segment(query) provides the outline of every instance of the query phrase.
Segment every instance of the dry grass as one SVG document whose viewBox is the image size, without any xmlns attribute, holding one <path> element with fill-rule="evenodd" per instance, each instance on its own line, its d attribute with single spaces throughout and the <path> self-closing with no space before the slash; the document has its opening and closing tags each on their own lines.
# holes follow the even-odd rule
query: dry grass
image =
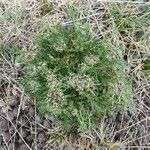
<svg viewBox="0 0 150 150">
<path fill-rule="evenodd" d="M 57 134 L 62 135 L 63 131 L 58 127 L 54 127 L 53 129 L 49 130 L 50 138 L 45 145 L 45 149 L 61 149 L 98 150 L 98 149 L 107 150 L 139 149 L 141 150 L 150 149 L 150 77 L 149 70 L 143 71 L 144 62 L 150 55 L 150 30 L 143 24 L 141 24 L 142 31 L 144 31 L 143 40 L 137 41 L 134 37 L 134 30 L 132 30 L 128 36 L 122 36 L 116 27 L 114 18 L 112 16 L 108 18 L 106 16 L 109 14 L 111 6 L 116 3 L 123 3 L 123 1 L 107 2 L 106 1 L 101 2 L 89 0 L 81 1 L 73 5 L 78 5 L 81 9 L 82 13 L 78 21 L 85 19 L 87 19 L 92 25 L 93 36 L 99 39 L 107 35 L 111 36 L 114 45 L 121 45 L 123 51 L 125 54 L 125 49 L 129 40 L 132 46 L 126 54 L 128 61 L 127 75 L 128 74 L 134 78 L 133 88 L 135 109 L 125 115 L 122 111 L 116 118 L 108 118 L 104 117 L 100 122 L 96 129 L 87 133 L 81 133 L 78 135 L 73 135 L 67 136 L 62 140 L 53 140 L 53 136 Z M 64 26 L 72 23 L 67 21 L 64 3 L 55 3 L 52 11 L 46 14 L 41 13 L 40 4 L 37 0 L 24 1 L 24 0 L 17 1 L 7 0 L 0 0 L 0 38 L 2 43 L 7 44 L 12 43 L 20 47 L 22 51 L 26 51 L 27 55 L 34 55 L 35 47 L 33 39 L 33 34 L 40 32 L 40 27 L 48 23 L 52 24 L 57 23 L 62 23 Z M 18 112 L 18 116 L 20 112 L 19 110 L 26 105 L 25 103 L 30 100 L 24 95 L 22 88 L 17 85 L 15 77 L 12 77 L 15 68 L 13 62 L 9 62 L 9 67 L 7 68 L 2 64 L 0 64 L 0 106 L 4 109 L 7 115 L 8 105 L 9 102 L 16 93 L 15 90 L 17 91 L 17 97 L 20 97 L 20 103 Z M 145 14 L 140 14 L 140 9 L 145 9 L 149 7 L 150 3 L 146 3 L 135 1 L 130 3 L 121 4 L 120 13 L 125 12 L 129 12 L 134 15 L 138 14 L 142 18 Z M 38 124 L 35 115 L 34 122 L 35 126 Z M 18 131 L 13 123 L 9 120 L 9 116 L 7 119 L 12 123 L 18 134 Z M 146 23 L 150 26 L 149 19 Z M 35 144 L 37 137 L 35 133 Z M 36 108 L 34 113 L 37 115 Z M 19 136 L 23 139 L 21 133 Z M 146 12 L 149 13 L 149 17 L 150 19 L 150 12 Z M 24 141 L 27 146 L 29 145 Z M 10 94 L 14 92 L 14 95 Z M 88 11 L 88 13 L 84 13 Z"/>
</svg>

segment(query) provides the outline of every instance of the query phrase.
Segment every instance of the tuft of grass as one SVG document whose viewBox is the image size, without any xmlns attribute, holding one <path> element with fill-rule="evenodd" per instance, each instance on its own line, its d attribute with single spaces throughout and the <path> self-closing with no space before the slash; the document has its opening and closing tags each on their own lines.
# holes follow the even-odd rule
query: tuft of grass
<svg viewBox="0 0 150 150">
<path fill-rule="evenodd" d="M 23 54 L 19 49 L 19 48 L 11 44 L 1 44 L 0 47 L 0 67 L 1 65 L 0 73 L 3 75 L 7 75 L 11 78 L 17 78 L 18 76 L 18 71 L 23 67 L 25 62 L 26 62 L 24 58 Z"/>
<path fill-rule="evenodd" d="M 59 123 L 68 131 L 75 130 L 82 131 L 86 131 L 96 126 L 100 117 L 107 114 L 111 115 L 115 115 L 117 111 L 126 107 L 131 98 L 131 83 L 124 73 L 125 69 L 125 64 L 122 58 L 116 55 L 115 57 L 110 54 L 113 50 L 108 43 L 108 39 L 98 40 L 92 37 L 89 24 L 87 23 L 81 23 L 73 21 L 72 25 L 68 26 L 57 25 L 55 26 L 49 27 L 40 35 L 36 39 L 38 48 L 36 54 L 30 63 L 29 70 L 28 69 L 29 74 L 21 81 L 24 85 L 26 89 L 33 97 L 37 99 L 37 106 L 40 113 L 49 113 L 54 115 Z"/>
</svg>

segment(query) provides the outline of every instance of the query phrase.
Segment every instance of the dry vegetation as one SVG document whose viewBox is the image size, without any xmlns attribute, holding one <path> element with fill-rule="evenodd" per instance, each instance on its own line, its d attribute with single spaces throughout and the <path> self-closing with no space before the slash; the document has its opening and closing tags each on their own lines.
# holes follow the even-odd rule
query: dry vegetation
<svg viewBox="0 0 150 150">
<path fill-rule="evenodd" d="M 82 132 L 78 134 L 74 134 L 66 135 L 60 126 L 56 126 L 54 118 L 46 113 L 43 118 L 39 115 L 36 109 L 36 100 L 32 99 L 25 93 L 23 88 L 17 82 L 20 77 L 24 63 L 20 64 L 17 63 L 20 57 L 16 60 L 14 56 L 18 55 L 13 53 L 9 54 L 10 50 L 6 52 L 6 56 L 2 51 L 2 46 L 0 50 L 0 123 L 0 150 L 10 149 L 8 150 L 31 149 L 43 149 L 47 150 L 58 149 L 72 150 L 70 149 L 89 150 L 110 150 L 137 149 L 144 150 L 150 149 L 150 60 L 150 3 L 146 2 L 130 1 L 129 3 L 117 2 L 101 2 L 97 0 L 83 0 L 79 1 L 74 1 L 72 5 L 79 6 L 81 14 L 78 21 L 86 20 L 91 23 L 91 30 L 94 37 L 100 39 L 109 36 L 112 43 L 112 47 L 117 47 L 121 52 L 128 65 L 126 72 L 133 80 L 133 93 L 134 107 L 125 113 L 121 112 L 114 118 L 104 116 L 100 121 L 96 128 L 88 132 Z M 55 24 L 60 23 L 65 26 L 72 23 L 67 20 L 65 8 L 65 1 L 51 1 L 47 7 L 45 1 L 29 0 L 22 0 L 18 1 L 10 0 L 0 0 L 0 40 L 1 44 L 9 45 L 12 44 L 19 48 L 19 54 L 21 52 L 25 53 L 28 58 L 34 56 L 36 48 L 33 38 L 34 35 L 42 32 L 42 28 L 48 24 Z"/>
</svg>

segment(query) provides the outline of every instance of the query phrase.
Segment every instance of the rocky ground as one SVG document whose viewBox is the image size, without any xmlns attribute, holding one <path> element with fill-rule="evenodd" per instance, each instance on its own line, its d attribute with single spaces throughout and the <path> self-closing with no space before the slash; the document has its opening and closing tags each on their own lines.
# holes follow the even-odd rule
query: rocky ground
<svg viewBox="0 0 150 150">
<path fill-rule="evenodd" d="M 116 118 L 103 118 L 97 128 L 97 129 L 87 133 L 82 133 L 67 135 L 66 139 L 59 140 L 58 142 L 54 142 L 52 137 L 55 137 L 55 135 L 62 135 L 62 129 L 56 126 L 54 117 L 46 114 L 44 117 L 39 116 L 36 111 L 35 107 L 35 103 L 27 100 L 25 104 L 19 98 L 13 98 L 7 107 L 0 107 L 0 140 L 1 150 L 29 150 L 35 149 L 40 150 L 59 149 L 68 150 L 72 149 L 85 150 L 97 150 L 98 146 L 101 150 L 110 149 L 114 150 L 123 149 L 137 149 L 140 144 L 142 146 L 140 150 L 150 147 L 150 104 L 149 100 L 150 95 L 149 90 L 150 90 L 149 81 L 145 80 L 141 80 L 143 85 L 136 85 L 133 91 L 137 93 L 134 98 L 135 105 L 136 109 L 136 113 L 130 113 L 129 110 L 127 114 L 119 112 Z M 140 92 L 143 86 L 147 86 L 146 91 Z M 139 103 L 139 98 L 141 96 L 141 100 Z"/>
<path fill-rule="evenodd" d="M 34 106 L 32 103 L 28 103 L 25 107 L 25 109 L 23 109 L 19 106 L 19 102 L 15 99 L 14 98 L 10 104 L 10 109 L 8 110 L 3 109 L 5 108 L 0 108 L 0 140 L 1 150 L 9 149 L 10 150 L 19 150 L 38 149 L 43 149 L 46 144 L 50 135 L 49 131 L 53 126 L 53 117 L 49 116 L 48 115 L 42 118 L 42 117 L 35 115 L 35 111 Z"/>
</svg>

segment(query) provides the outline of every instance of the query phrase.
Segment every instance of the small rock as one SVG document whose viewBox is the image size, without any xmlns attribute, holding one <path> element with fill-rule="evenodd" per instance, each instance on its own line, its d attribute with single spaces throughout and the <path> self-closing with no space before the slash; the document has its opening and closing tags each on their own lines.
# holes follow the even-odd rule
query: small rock
<svg viewBox="0 0 150 150">
<path fill-rule="evenodd" d="M 27 137 L 28 133 L 26 130 L 26 129 L 23 128 L 23 129 L 19 131 L 19 132 L 23 138 Z"/>
<path fill-rule="evenodd" d="M 22 144 L 23 142 L 21 138 L 19 137 L 18 139 L 18 143 Z"/>
<path fill-rule="evenodd" d="M 50 128 L 50 125 L 49 121 L 45 120 L 43 122 L 43 126 L 47 128 Z"/>
<path fill-rule="evenodd" d="M 13 100 L 11 100 L 9 104 L 11 107 L 16 107 L 18 105 L 18 101 L 15 99 Z"/>
<path fill-rule="evenodd" d="M 13 143 L 9 143 L 8 148 L 9 150 L 13 150 L 14 143 L 13 145 Z"/>
<path fill-rule="evenodd" d="M 24 112 L 27 113 L 29 112 L 29 106 L 25 106 L 23 109 Z"/>
<path fill-rule="evenodd" d="M 6 142 L 8 142 L 10 138 L 9 132 L 4 132 L 3 135 L 5 137 L 3 137 Z"/>
<path fill-rule="evenodd" d="M 38 126 L 37 132 L 39 133 L 43 132 L 43 128 L 42 130 L 41 126 L 38 125 L 37 128 Z"/>
<path fill-rule="evenodd" d="M 42 122 L 42 118 L 41 120 L 40 116 L 37 115 L 36 118 L 36 122 L 41 124 Z"/>
<path fill-rule="evenodd" d="M 12 125 L 9 129 L 9 131 L 12 135 L 13 134 L 15 133 L 15 129 Z"/>
<path fill-rule="evenodd" d="M 13 111 L 14 117 L 17 118 L 18 113 L 18 109 L 16 108 L 14 108 Z"/>
<path fill-rule="evenodd" d="M 13 121 L 15 117 L 13 112 L 12 111 L 8 111 L 8 120 Z"/>
<path fill-rule="evenodd" d="M 29 110 L 29 114 L 32 116 L 34 116 L 35 112 L 35 111 L 32 106 L 31 108 L 30 106 Z"/>
<path fill-rule="evenodd" d="M 4 116 L 5 116 L 5 113 L 3 107 L 0 107 L 0 114 Z M 1 119 L 1 118 L 0 117 L 0 119 Z"/>
<path fill-rule="evenodd" d="M 33 141 L 34 137 L 33 135 L 28 135 L 26 138 L 27 143 L 31 143 Z"/>
<path fill-rule="evenodd" d="M 27 146 L 24 144 L 21 145 L 19 150 L 29 150 Z"/>
<path fill-rule="evenodd" d="M 38 143 L 37 148 L 39 150 L 39 149 L 43 149 L 44 146 L 42 145 L 44 144 Z"/>
<path fill-rule="evenodd" d="M 56 121 L 55 120 L 54 116 L 49 115 L 45 115 L 45 118 L 52 122 Z"/>
<path fill-rule="evenodd" d="M 8 125 L 6 120 L 4 118 L 1 122 L 0 126 L 2 131 L 3 132 L 8 131 Z"/>
<path fill-rule="evenodd" d="M 38 139 L 39 143 L 43 143 L 46 142 L 46 135 L 44 133 L 40 133 L 38 136 Z"/>
</svg>

